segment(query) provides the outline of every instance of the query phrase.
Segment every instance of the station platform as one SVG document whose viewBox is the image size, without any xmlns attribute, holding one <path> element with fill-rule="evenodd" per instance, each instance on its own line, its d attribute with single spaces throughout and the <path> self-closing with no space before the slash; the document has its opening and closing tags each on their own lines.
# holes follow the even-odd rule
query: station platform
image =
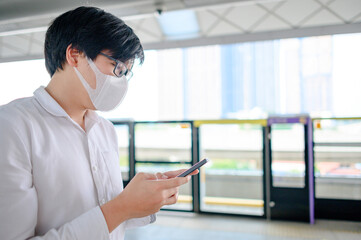
<svg viewBox="0 0 361 240">
<path fill-rule="evenodd" d="M 128 240 L 164 240 L 168 239 L 175 240 L 236 240 L 240 239 L 245 240 L 308 240 L 312 239 L 323 240 L 357 240 L 361 239 L 361 222 L 321 220 L 316 220 L 314 225 L 304 223 L 284 221 L 269 221 L 262 219 L 257 219 L 242 217 L 226 216 L 171 212 L 161 211 L 157 216 L 157 221 L 153 224 L 144 227 L 128 230 L 125 239 Z"/>
</svg>

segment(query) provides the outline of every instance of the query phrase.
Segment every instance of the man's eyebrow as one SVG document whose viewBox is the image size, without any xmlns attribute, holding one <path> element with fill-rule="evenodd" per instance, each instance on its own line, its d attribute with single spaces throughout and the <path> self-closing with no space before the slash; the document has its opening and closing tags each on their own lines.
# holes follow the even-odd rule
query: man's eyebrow
<svg viewBox="0 0 361 240">
<path fill-rule="evenodd" d="M 117 58 L 113 57 L 112 55 L 108 55 L 113 58 L 113 59 L 107 58 L 110 61 L 114 63 L 116 59 L 117 60 Z M 115 59 L 114 61 L 113 59 Z M 119 60 L 118 61 L 119 61 Z"/>
</svg>

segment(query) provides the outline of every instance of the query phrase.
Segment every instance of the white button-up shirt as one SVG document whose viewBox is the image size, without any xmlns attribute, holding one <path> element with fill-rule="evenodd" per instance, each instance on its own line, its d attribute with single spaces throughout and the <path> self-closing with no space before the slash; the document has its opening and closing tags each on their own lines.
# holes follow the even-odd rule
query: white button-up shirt
<svg viewBox="0 0 361 240">
<path fill-rule="evenodd" d="M 118 163 L 118 149 L 117 138 L 113 125 L 107 120 L 100 117 L 93 111 L 88 110 L 85 116 L 85 131 L 75 122 L 68 115 L 61 107 L 47 92 L 43 86 L 34 92 L 34 97 L 19 99 L 0 107 L 0 238 L 5 240 L 16 239 L 72 239 L 82 240 L 124 239 L 125 228 L 145 225 L 155 220 L 154 215 L 142 218 L 129 220 L 121 224 L 110 235 L 104 217 L 99 206 L 116 197 L 123 189 L 120 167 Z"/>
</svg>

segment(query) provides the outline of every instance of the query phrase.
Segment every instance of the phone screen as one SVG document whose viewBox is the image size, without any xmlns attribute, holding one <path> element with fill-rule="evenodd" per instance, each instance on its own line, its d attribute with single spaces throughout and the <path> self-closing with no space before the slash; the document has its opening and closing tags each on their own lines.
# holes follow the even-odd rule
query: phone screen
<svg viewBox="0 0 361 240">
<path fill-rule="evenodd" d="M 195 164 L 187 170 L 182 173 L 176 177 L 184 177 L 188 175 L 197 169 L 198 169 L 209 161 L 210 160 L 206 158 L 201 161 Z"/>
</svg>

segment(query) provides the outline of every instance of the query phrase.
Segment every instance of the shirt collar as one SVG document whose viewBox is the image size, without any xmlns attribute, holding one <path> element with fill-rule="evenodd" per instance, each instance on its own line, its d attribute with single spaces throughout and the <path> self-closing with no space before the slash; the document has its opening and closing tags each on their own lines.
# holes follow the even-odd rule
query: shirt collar
<svg viewBox="0 0 361 240">
<path fill-rule="evenodd" d="M 98 123 L 100 122 L 100 118 L 99 116 L 95 111 L 88 109 L 85 115 L 86 117 L 95 122 Z"/>
<path fill-rule="evenodd" d="M 44 109 L 51 114 L 55 116 L 62 117 L 67 117 L 68 115 L 65 111 L 52 97 L 45 89 L 42 85 L 41 87 L 34 91 L 34 96 L 35 98 Z"/>
<path fill-rule="evenodd" d="M 50 94 L 46 91 L 44 86 L 40 86 L 37 90 L 34 91 L 34 96 L 35 98 L 44 109 L 51 114 L 58 117 L 69 117 L 69 116 L 66 112 L 55 100 Z M 97 123 L 100 121 L 100 118 L 96 112 L 92 110 L 87 110 L 85 116 L 91 120 Z"/>
</svg>

